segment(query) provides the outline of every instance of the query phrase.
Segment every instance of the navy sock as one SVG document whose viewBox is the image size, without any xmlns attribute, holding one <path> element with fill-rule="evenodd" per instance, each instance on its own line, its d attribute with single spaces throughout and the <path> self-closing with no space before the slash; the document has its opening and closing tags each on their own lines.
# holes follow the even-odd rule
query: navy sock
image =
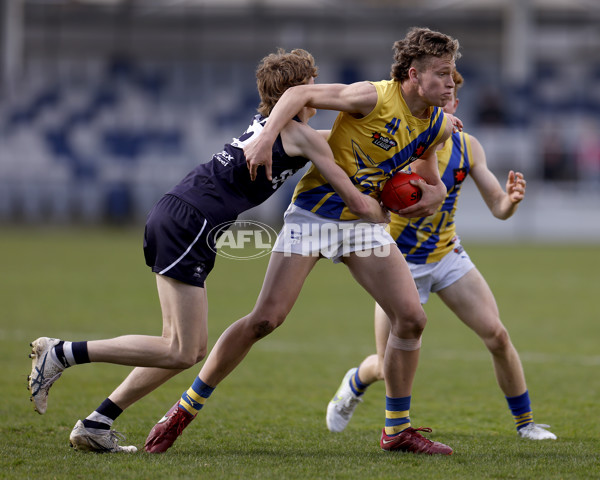
<svg viewBox="0 0 600 480">
<path fill-rule="evenodd" d="M 54 358 L 61 363 L 64 368 L 66 368 L 76 364 L 90 363 L 87 346 L 87 341 L 75 342 L 70 342 L 60 341 L 54 348 Z"/>
<path fill-rule="evenodd" d="M 84 420 L 83 423 L 86 428 L 101 429 L 109 430 L 116 418 L 124 411 L 108 398 L 106 398 L 97 409 Z"/>
</svg>

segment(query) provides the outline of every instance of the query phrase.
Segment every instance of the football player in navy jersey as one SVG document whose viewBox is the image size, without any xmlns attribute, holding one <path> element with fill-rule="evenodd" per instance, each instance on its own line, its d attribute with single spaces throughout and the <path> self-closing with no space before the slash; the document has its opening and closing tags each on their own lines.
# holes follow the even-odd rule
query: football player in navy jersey
<svg viewBox="0 0 600 480">
<path fill-rule="evenodd" d="M 447 197 L 435 214 L 425 218 L 409 219 L 392 214 L 389 230 L 405 257 L 418 288 L 422 304 L 426 304 L 430 293 L 436 293 L 461 321 L 479 335 L 491 354 L 497 382 L 505 396 L 519 436 L 533 440 L 556 439 L 556 435 L 547 430 L 548 426 L 534 423 L 530 399 L 520 358 L 501 319 L 493 294 L 484 278 L 471 261 L 457 236 L 454 219 L 461 188 L 466 177 L 471 176 L 487 206 L 495 217 L 504 220 L 510 218 L 516 211 L 525 194 L 526 182 L 521 172 L 509 171 L 505 191 L 488 167 L 484 150 L 476 138 L 464 132 L 457 132 L 441 146 L 437 153 L 440 175 L 447 188 Z M 368 386 L 383 378 L 383 356 L 389 331 L 389 319 L 380 306 L 376 304 L 375 329 L 377 353 L 366 357 L 360 365 L 347 371 L 338 390 L 328 405 L 326 417 L 327 426 L 331 432 L 340 432 L 345 429 Z M 446 113 L 454 114 L 458 105 L 457 93 L 464 80 L 456 69 L 453 73 L 455 85 L 453 98 L 443 107 Z"/>
<path fill-rule="evenodd" d="M 273 146 L 273 177 L 251 181 L 243 150 L 245 144 L 260 135 L 270 111 L 287 88 L 297 85 L 314 83 L 317 71 L 312 55 L 300 48 L 287 53 L 281 49 L 262 60 L 257 69 L 257 85 L 261 100 L 257 115 L 243 135 L 229 143 L 208 162 L 197 166 L 178 184 L 159 200 L 148 215 L 144 238 L 144 253 L 147 264 L 156 275 L 157 287 L 163 318 L 162 336 L 128 335 L 110 339 L 72 342 L 42 336 L 32 342 L 32 370 L 28 384 L 36 412 L 42 414 L 46 412 L 48 391 L 67 367 L 90 362 L 104 362 L 138 367 L 85 419 L 77 422 L 70 435 L 70 443 L 76 449 L 106 452 L 135 452 L 137 447 L 119 445 L 119 435 L 110 427 L 122 411 L 178 373 L 202 360 L 207 352 L 207 302 L 205 281 L 214 265 L 216 246 L 213 227 L 235 220 L 239 214 L 265 201 L 294 173 L 310 160 L 328 180 L 355 215 L 371 222 L 387 222 L 388 216 L 377 200 L 361 193 L 335 161 L 332 152 L 325 139 L 306 124 L 316 111 L 311 108 L 302 108 L 281 132 Z"/>
</svg>

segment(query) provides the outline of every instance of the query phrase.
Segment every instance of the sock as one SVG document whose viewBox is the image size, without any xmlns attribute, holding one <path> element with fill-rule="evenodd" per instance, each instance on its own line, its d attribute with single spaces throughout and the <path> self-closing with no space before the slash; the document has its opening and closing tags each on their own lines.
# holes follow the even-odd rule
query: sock
<svg viewBox="0 0 600 480">
<path fill-rule="evenodd" d="M 86 428 L 93 429 L 109 430 L 115 419 L 124 411 L 108 398 L 103 401 L 101 405 L 84 420 L 83 423 Z"/>
<path fill-rule="evenodd" d="M 87 346 L 87 341 L 77 342 L 60 341 L 52 350 L 51 354 L 54 360 L 61 364 L 65 369 L 76 364 L 90 363 Z"/>
<path fill-rule="evenodd" d="M 360 366 L 355 372 L 349 379 L 349 385 L 351 389 L 356 396 L 362 396 L 370 384 L 365 384 L 360 381 L 358 373 Z"/>
<path fill-rule="evenodd" d="M 394 398 L 386 396 L 386 410 L 385 433 L 389 436 L 395 436 L 411 426 L 410 422 L 409 413 L 411 398 L 411 396 L 406 397 Z"/>
<path fill-rule="evenodd" d="M 214 387 L 211 387 L 206 384 L 198 377 L 196 377 L 195 381 L 189 389 L 185 392 L 183 394 L 180 400 L 179 408 L 182 408 L 192 415 L 196 415 L 203 407 L 205 402 L 214 391 Z"/>
<path fill-rule="evenodd" d="M 518 430 L 533 422 L 533 416 L 528 391 L 525 391 L 525 393 L 521 395 L 513 397 L 505 397 L 508 403 L 508 405 L 514 418 L 517 430 Z"/>
</svg>

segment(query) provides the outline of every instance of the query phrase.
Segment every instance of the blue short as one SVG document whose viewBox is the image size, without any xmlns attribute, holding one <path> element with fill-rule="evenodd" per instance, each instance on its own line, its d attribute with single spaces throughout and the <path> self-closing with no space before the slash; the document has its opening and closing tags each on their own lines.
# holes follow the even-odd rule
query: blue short
<svg viewBox="0 0 600 480">
<path fill-rule="evenodd" d="M 209 237 L 210 227 L 207 221 L 197 209 L 187 203 L 172 195 L 165 195 L 156 204 L 150 212 L 147 219 L 144 236 L 144 254 L 146 263 L 155 273 L 173 278 L 184 283 L 200 287 L 204 287 L 205 280 L 214 266 L 216 256 L 215 239 Z"/>
</svg>

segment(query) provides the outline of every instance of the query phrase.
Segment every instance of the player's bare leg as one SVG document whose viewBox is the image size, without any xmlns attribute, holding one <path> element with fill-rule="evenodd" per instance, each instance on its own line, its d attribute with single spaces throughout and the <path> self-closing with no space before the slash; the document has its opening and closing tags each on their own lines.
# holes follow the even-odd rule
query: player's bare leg
<svg viewBox="0 0 600 480">
<path fill-rule="evenodd" d="M 193 366 L 206 355 L 207 335 L 207 304 L 206 289 L 186 284 L 162 275 L 156 275 L 157 285 L 163 318 L 163 327 L 162 336 L 134 335 L 127 335 L 105 340 L 88 341 L 88 354 L 91 362 L 103 362 L 144 367 L 156 367 L 182 370 Z"/>
<path fill-rule="evenodd" d="M 420 347 L 420 339 L 426 323 L 426 317 L 420 302 L 417 290 L 407 265 L 399 250 L 393 246 L 387 256 L 378 256 L 374 250 L 369 256 L 364 252 L 357 252 L 347 257 L 344 261 L 356 279 L 384 310 L 390 319 L 390 332 L 385 350 L 383 370 L 386 387 L 386 425 L 382 432 L 381 447 L 386 450 L 398 450 L 416 453 L 439 454 L 452 454 L 452 448 L 437 442 L 433 442 L 420 435 L 417 430 L 410 426 L 409 411 L 412 386 L 418 363 Z"/>
<path fill-rule="evenodd" d="M 70 442 L 74 449 L 101 452 L 131 452 L 137 449 L 132 446 L 123 446 L 118 443 L 125 438 L 112 429 L 112 422 L 128 407 L 183 370 L 147 367 L 137 367 L 128 376 L 98 408 L 85 419 L 77 422 L 70 436 Z M 194 354 L 184 353 L 194 362 L 202 359 L 205 355 L 207 336 L 207 308 L 206 289 L 187 285 L 168 278 L 157 276 L 157 283 L 163 316 L 163 337 L 171 339 L 179 346 L 180 351 L 186 352 L 182 345 L 182 339 L 187 339 L 189 345 L 196 345 L 197 350 Z M 100 347 L 107 347 L 102 342 Z M 95 353 L 90 353 L 92 359 Z"/>
<path fill-rule="evenodd" d="M 524 372 L 519 355 L 511 341 L 507 330 L 501 321 L 494 296 L 483 276 L 474 268 L 456 282 L 437 293 L 449 308 L 468 326 L 480 337 L 492 355 L 494 369 L 498 384 L 505 395 L 515 421 L 518 433 L 522 437 L 534 440 L 557 439 L 556 435 L 547 430 L 548 426 L 534 423 Z"/>
<path fill-rule="evenodd" d="M 75 355 L 75 364 L 90 362 L 100 362 L 147 367 L 158 367 L 180 371 L 197 363 L 206 355 L 207 329 L 207 308 L 206 289 L 185 284 L 171 278 L 157 275 L 157 285 L 163 316 L 162 336 L 136 335 L 127 335 L 105 340 L 98 340 L 83 342 L 73 342 L 73 355 L 78 344 L 79 359 Z M 59 347 L 62 353 L 64 346 L 72 343 L 46 337 L 42 337 L 32 342 L 32 372 L 29 377 L 28 387 L 31 392 L 36 411 L 43 414 L 46 410 L 48 393 L 51 387 L 69 365 L 65 363 L 65 356 L 56 354 Z M 129 383 L 139 383 L 137 396 L 146 394 L 141 390 L 147 388 L 146 393 L 157 387 L 144 386 L 146 380 L 135 382 L 135 374 Z M 165 374 L 165 378 L 159 384 L 177 373 Z"/>
<path fill-rule="evenodd" d="M 157 275 L 157 282 L 163 317 L 163 336 L 195 335 L 195 341 L 199 348 L 196 358 L 199 362 L 205 355 L 207 338 L 208 306 L 206 288 L 193 287 L 182 291 L 181 286 L 188 286 L 177 282 L 174 289 L 170 280 Z M 146 367 L 139 367 L 134 369 L 109 397 L 113 402 L 123 409 L 128 407 L 182 371 L 184 369 L 170 369 Z M 178 320 L 182 314 L 193 323 L 193 333 L 183 324 L 185 320 Z M 181 303 L 182 297 L 188 295 L 192 296 Z M 190 310 L 182 309 L 182 303 L 188 306 Z"/>
<path fill-rule="evenodd" d="M 496 376 L 499 386 L 506 396 L 515 396 L 524 393 L 527 388 L 520 358 L 510 339 L 508 332 L 501 322 L 497 305 L 491 290 L 483 277 L 476 268 L 472 268 L 468 273 L 448 287 L 437 293 L 447 306 L 456 314 L 458 318 L 475 332 L 482 340 L 491 353 Z"/>
<path fill-rule="evenodd" d="M 278 252 L 272 252 L 262 288 L 253 311 L 248 315 L 232 324 L 220 337 L 207 358 L 196 380 L 204 388 L 210 388 L 210 393 L 245 357 L 255 343 L 281 325 L 293 306 L 300 292 L 305 280 L 319 257 L 306 257 L 298 255 L 288 255 Z M 155 426 L 149 434 L 145 444 L 145 450 L 152 453 L 162 453 L 170 447 L 194 417 L 206 399 L 188 390 L 182 397 Z M 179 404 L 187 394 L 192 397 L 187 406 Z M 193 407 L 193 413 L 188 410 Z"/>
<path fill-rule="evenodd" d="M 359 368 L 359 376 L 364 384 L 369 385 L 373 383 L 384 379 L 383 370 L 384 357 L 390 330 L 390 323 L 389 319 L 379 304 L 375 304 L 374 325 L 376 349 L 376 354 L 373 354 L 364 359 Z"/>
<path fill-rule="evenodd" d="M 302 256 L 293 254 L 289 255 L 279 252 L 272 252 L 268 267 L 262 288 L 253 311 L 230 326 L 220 337 L 204 363 L 199 375 L 208 385 L 215 386 L 223 380 L 244 358 L 254 343 L 267 335 L 283 323 L 297 299 L 305 280 L 317 261 L 319 257 Z"/>
</svg>

